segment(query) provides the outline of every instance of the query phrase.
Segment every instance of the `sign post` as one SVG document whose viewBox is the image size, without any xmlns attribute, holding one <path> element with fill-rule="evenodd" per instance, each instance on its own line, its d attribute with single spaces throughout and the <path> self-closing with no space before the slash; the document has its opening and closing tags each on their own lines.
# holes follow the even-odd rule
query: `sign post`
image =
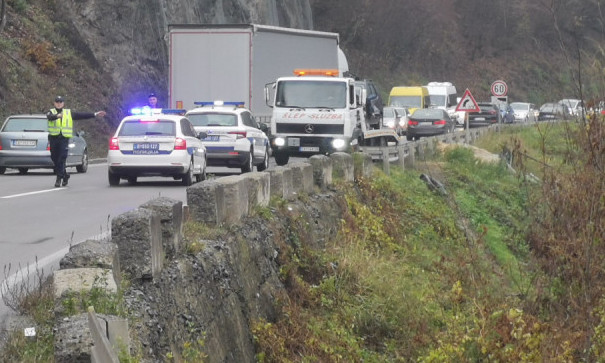
<svg viewBox="0 0 605 363">
<path fill-rule="evenodd" d="M 456 112 L 465 111 L 465 119 L 466 139 L 466 143 L 469 144 L 469 136 L 470 132 L 469 127 L 469 112 L 480 112 L 480 108 L 471 93 L 469 89 L 466 89 L 464 94 L 460 100 L 456 108 Z"/>
</svg>

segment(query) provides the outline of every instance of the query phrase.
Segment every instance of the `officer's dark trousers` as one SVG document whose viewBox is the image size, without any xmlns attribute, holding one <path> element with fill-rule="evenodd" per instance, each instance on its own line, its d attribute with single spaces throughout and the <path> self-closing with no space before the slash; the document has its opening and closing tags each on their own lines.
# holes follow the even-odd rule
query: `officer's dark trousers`
<svg viewBox="0 0 605 363">
<path fill-rule="evenodd" d="M 67 175 L 66 170 L 66 161 L 68 153 L 69 138 L 66 138 L 62 135 L 54 136 L 48 135 L 49 143 L 50 147 L 51 159 L 54 165 L 54 172 L 58 178 L 63 178 Z"/>
</svg>

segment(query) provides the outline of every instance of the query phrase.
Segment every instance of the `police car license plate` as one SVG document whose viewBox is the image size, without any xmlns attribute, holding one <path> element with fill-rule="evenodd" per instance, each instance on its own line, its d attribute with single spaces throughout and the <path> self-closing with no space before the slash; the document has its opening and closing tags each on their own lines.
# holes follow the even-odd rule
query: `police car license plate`
<svg viewBox="0 0 605 363">
<path fill-rule="evenodd" d="M 304 152 L 319 152 L 319 147 L 301 147 L 300 146 L 299 151 Z"/>
<path fill-rule="evenodd" d="M 158 154 L 159 152 L 159 143 L 137 143 L 133 144 L 133 154 L 145 155 L 146 154 Z"/>
<path fill-rule="evenodd" d="M 16 146 L 36 146 L 36 140 L 13 140 L 13 145 Z"/>
<path fill-rule="evenodd" d="M 220 137 L 219 135 L 208 135 L 207 137 L 202 140 L 204 141 L 219 141 Z"/>
</svg>

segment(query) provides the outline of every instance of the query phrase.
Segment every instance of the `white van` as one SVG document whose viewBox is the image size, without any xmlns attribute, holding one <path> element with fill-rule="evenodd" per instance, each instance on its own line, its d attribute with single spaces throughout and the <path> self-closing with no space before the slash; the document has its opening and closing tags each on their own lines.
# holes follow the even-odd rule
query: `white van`
<svg viewBox="0 0 605 363">
<path fill-rule="evenodd" d="M 440 108 L 446 110 L 452 119 L 457 120 L 458 115 L 455 111 L 457 104 L 457 94 L 456 87 L 450 82 L 430 82 L 425 86 L 428 90 L 430 101 L 429 107 Z"/>
</svg>

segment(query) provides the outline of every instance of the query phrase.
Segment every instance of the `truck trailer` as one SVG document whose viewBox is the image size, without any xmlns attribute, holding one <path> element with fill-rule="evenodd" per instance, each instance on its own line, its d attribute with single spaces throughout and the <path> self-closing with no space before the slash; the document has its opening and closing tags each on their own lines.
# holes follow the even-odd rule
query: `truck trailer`
<svg viewBox="0 0 605 363">
<path fill-rule="evenodd" d="M 349 70 L 343 51 L 339 47 L 339 35 L 334 33 L 252 24 L 188 24 L 184 25 L 169 25 L 169 96 L 171 108 L 188 109 L 194 107 L 194 102 L 219 100 L 243 102 L 261 122 L 268 122 L 272 110 L 265 104 L 264 93 L 264 86 L 282 76 L 289 75 L 295 68 L 337 68 L 341 73 Z"/>
</svg>

